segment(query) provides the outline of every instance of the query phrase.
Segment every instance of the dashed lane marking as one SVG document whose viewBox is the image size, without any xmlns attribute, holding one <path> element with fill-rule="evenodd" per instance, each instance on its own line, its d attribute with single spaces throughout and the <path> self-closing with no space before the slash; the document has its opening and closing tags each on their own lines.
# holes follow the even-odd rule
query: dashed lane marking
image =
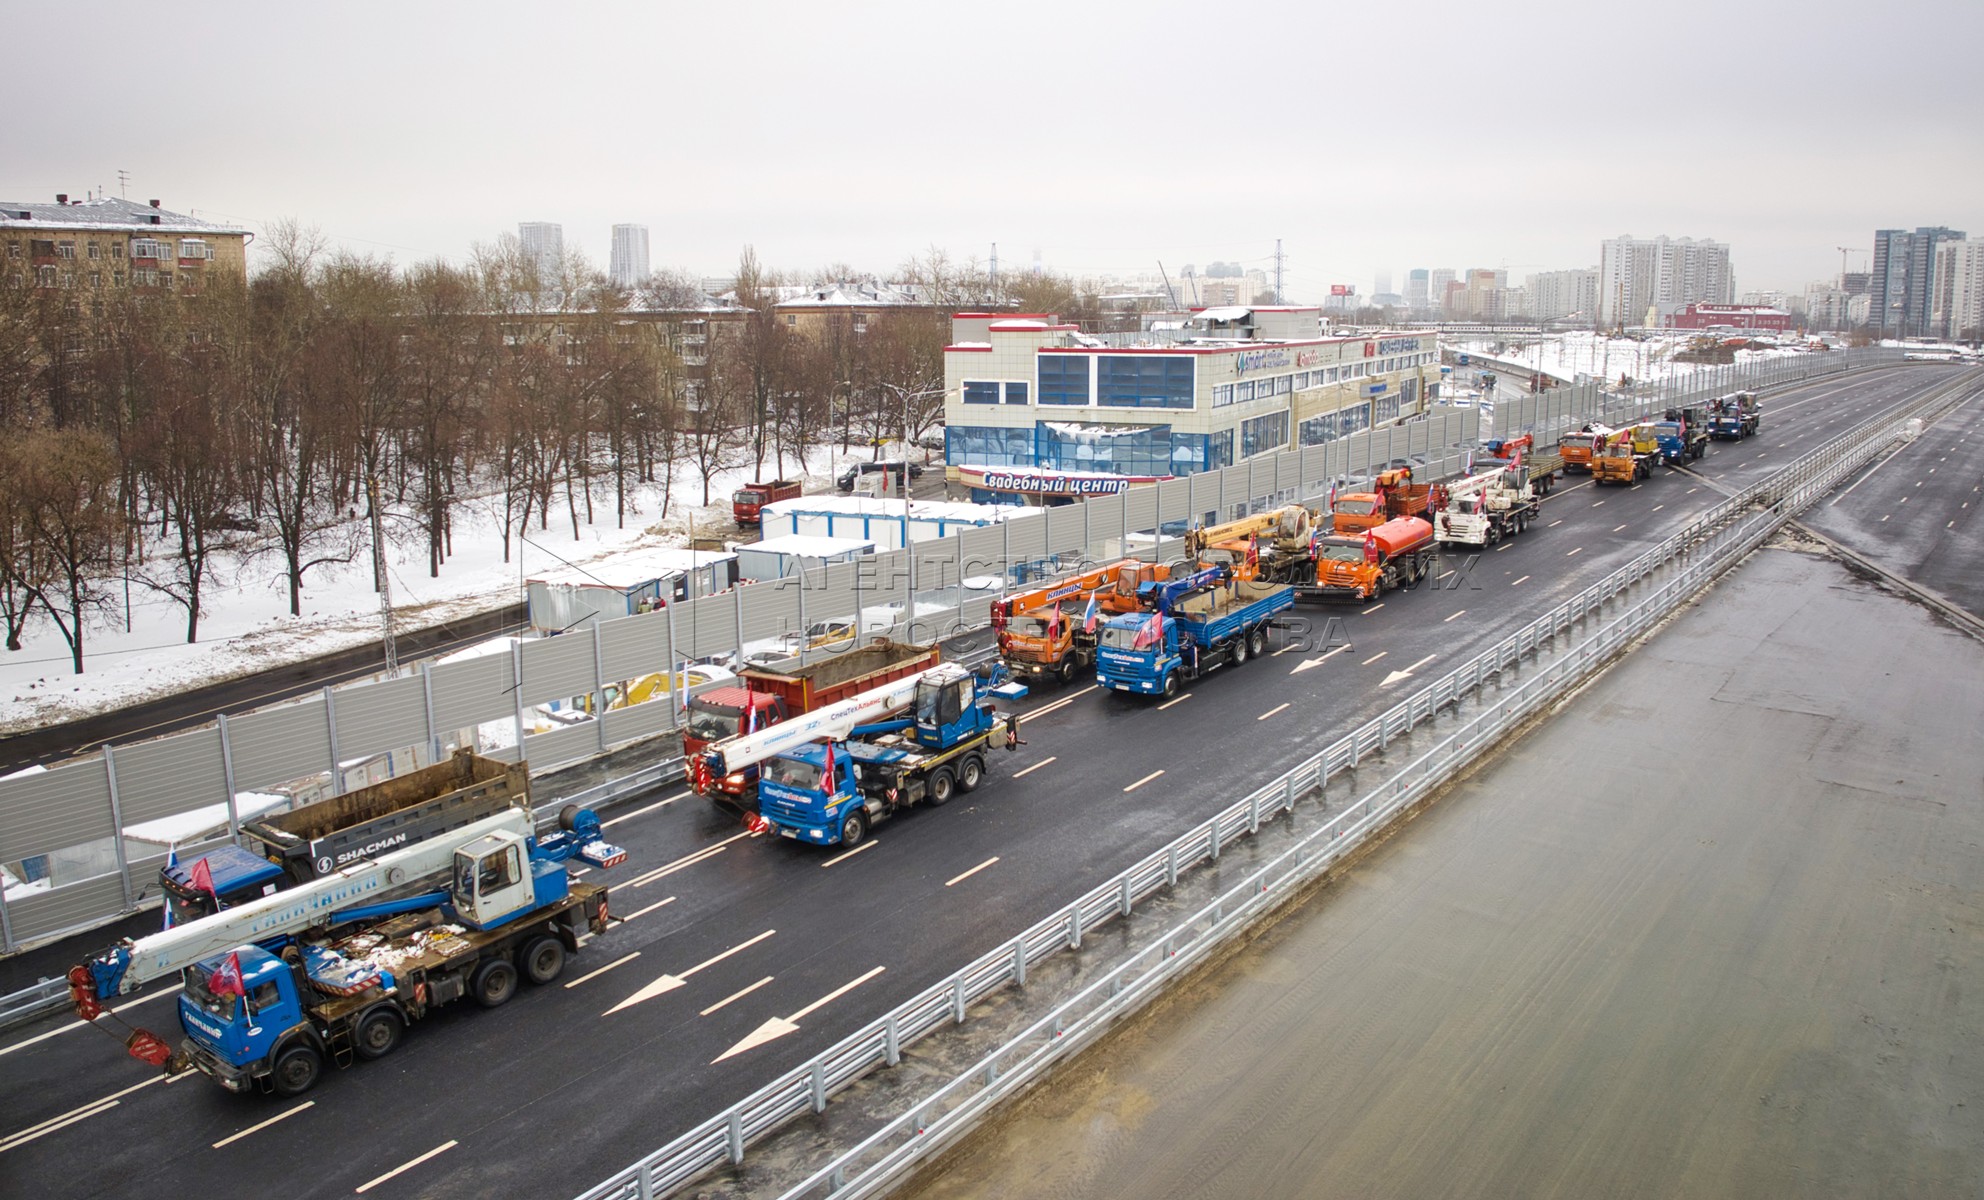
<svg viewBox="0 0 1984 1200">
<path fill-rule="evenodd" d="M 1511 586 L 1518 586 L 1530 578 L 1532 576 L 1526 575 L 1513 581 Z"/>
<path fill-rule="evenodd" d="M 1176 697 L 1157 706 L 1157 710 L 1161 711 L 1192 697 L 1193 693 L 1187 692 Z"/>
<path fill-rule="evenodd" d="M 1442 623 L 1447 623 L 1464 615 L 1467 610 L 1463 609 L 1457 611 L 1446 618 L 1444 618 Z"/>
<path fill-rule="evenodd" d="M 365 1193 L 374 1187 L 420 1165 L 459 1144 L 457 1140 L 451 1139 L 445 1143 L 371 1180 L 355 1189 L 356 1194 Z"/>
<path fill-rule="evenodd" d="M 1385 603 L 1381 602 L 1361 611 L 1360 615 L 1367 615 L 1376 611 L 1384 607 Z"/>
<path fill-rule="evenodd" d="M 1627 524 L 1621 524 L 1613 528 L 1612 532 L 1616 533 L 1628 527 Z"/>
<path fill-rule="evenodd" d="M 821 868 L 827 868 L 866 851 L 879 843 L 879 839 L 871 838 L 858 846 L 826 860 L 821 863 Z"/>
<path fill-rule="evenodd" d="M 1125 794 L 1133 791 L 1147 783 L 1154 781 L 1165 773 L 1164 769 L 1160 769 L 1121 789 Z"/>
<path fill-rule="evenodd" d="M 1049 765 L 1057 760 L 1057 756 L 1049 756 L 1013 774 L 1013 778 L 1018 778 Z"/>
<path fill-rule="evenodd" d="M 1388 651 L 1382 651 L 1368 659 L 1364 660 L 1361 665 L 1369 666 L 1373 664 L 1387 656 Z"/>
<path fill-rule="evenodd" d="M 678 898 L 672 896 L 625 916 L 616 918 L 618 922 L 624 923 L 638 918 L 674 902 Z"/>
<path fill-rule="evenodd" d="M 767 976 L 709 1007 L 699 1012 L 699 1016 L 707 1016 L 717 1011 L 772 982 L 775 977 Z"/>
<path fill-rule="evenodd" d="M 1001 860 L 998 856 L 993 856 L 987 860 L 967 870 L 947 881 L 944 886 L 948 888 L 995 864 Z"/>
<path fill-rule="evenodd" d="M 1563 523 L 1562 519 L 1551 521 L 1546 527 L 1547 528 L 1554 527 Z"/>
<path fill-rule="evenodd" d="M 314 1101 L 306 1101 L 281 1113 L 213 1143 L 211 1148 L 218 1149 L 248 1136 L 298 1113 L 314 1106 Z"/>
<path fill-rule="evenodd" d="M 1666 506 L 1663 504 L 1654 506 L 1651 512 L 1657 512 L 1663 509 Z"/>
<path fill-rule="evenodd" d="M 52 1030 L 29 1037 L 0 1049 L 0 1057 L 63 1033 L 90 1025 L 89 1021 L 76 1020 Z M 183 984 L 174 984 L 168 987 L 108 1009 L 109 1013 L 120 1013 L 130 1008 L 183 991 Z"/>
<path fill-rule="evenodd" d="M 1577 547 L 1567 552 L 1566 557 L 1574 556 L 1582 551 L 1583 547 Z"/>
<path fill-rule="evenodd" d="M 566 982 L 563 986 L 567 989 L 573 988 L 632 960 L 639 957 L 641 952 L 636 951 L 574 979 Z"/>
<path fill-rule="evenodd" d="M 1256 721 L 1263 721 L 1276 715 L 1290 707 L 1290 703 L 1285 702 L 1266 712 L 1257 716 Z"/>
</svg>

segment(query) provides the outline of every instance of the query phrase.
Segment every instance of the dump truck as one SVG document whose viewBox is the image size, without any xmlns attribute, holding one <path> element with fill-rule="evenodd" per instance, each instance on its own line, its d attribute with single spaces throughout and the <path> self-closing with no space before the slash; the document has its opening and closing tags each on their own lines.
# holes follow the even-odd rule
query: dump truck
<svg viewBox="0 0 1984 1200">
<path fill-rule="evenodd" d="M 738 526 L 756 526 L 761 524 L 763 508 L 770 503 L 800 497 L 804 484 L 796 480 L 751 481 L 733 493 L 733 517 Z"/>
<path fill-rule="evenodd" d="M 1176 695 L 1181 682 L 1188 682 L 1229 663 L 1237 665 L 1266 651 L 1270 619 L 1295 603 L 1292 587 L 1239 578 L 1230 568 L 1220 565 L 1144 587 L 1144 612 L 1115 616 L 1102 628 L 1097 654 L 1097 684 L 1118 692 L 1169 697 Z"/>
<path fill-rule="evenodd" d="M 1602 424 L 1592 423 L 1584 426 L 1581 430 L 1562 434 L 1559 439 L 1559 453 L 1561 457 L 1563 470 L 1567 473 L 1589 473 L 1596 448 L 1612 430 Z"/>
<path fill-rule="evenodd" d="M 852 846 L 864 841 L 870 826 L 916 804 L 945 805 L 956 795 L 976 791 L 990 772 L 999 744 L 1012 753 L 1019 745 L 1016 716 L 997 714 L 990 700 L 1023 698 L 1026 687 L 1002 682 L 1004 668 L 996 663 L 988 674 L 977 674 L 956 664 L 938 664 L 906 686 L 893 687 L 863 720 L 843 733 L 789 748 L 764 763 L 760 786 L 759 826 L 779 836 L 812 844 Z"/>
<path fill-rule="evenodd" d="M 283 890 L 138 939 L 123 939 L 66 972 L 71 999 L 82 1020 L 96 1022 L 115 1000 L 159 979 L 179 976 L 178 1014 L 185 1037 L 176 1050 L 158 1035 L 134 1028 L 124 1040 L 129 1054 L 173 1074 L 196 1068 L 232 1092 L 264 1090 L 291 1097 L 312 1088 L 325 1068 L 384 1057 L 397 1046 L 405 1029 L 435 1009 L 467 996 L 488 1009 L 510 1001 L 521 977 L 541 986 L 559 977 L 569 956 L 607 928 L 608 889 L 572 879 L 564 865 L 574 857 L 604 869 L 625 861 L 625 851 L 604 841 L 596 813 L 567 805 L 557 832 L 537 837 L 528 812 L 510 807 L 440 835 L 393 849 Z"/>
<path fill-rule="evenodd" d="M 1591 467 L 1594 485 L 1614 484 L 1629 485 L 1651 476 L 1653 462 L 1657 459 L 1657 442 L 1649 437 L 1645 443 L 1653 448 L 1642 453 L 1634 428 L 1608 431 L 1596 448 Z"/>
<path fill-rule="evenodd" d="M 1397 587 L 1420 580 L 1431 570 L 1438 553 L 1431 523 L 1421 518 L 1402 516 L 1359 535 L 1332 535 L 1316 539 L 1313 550 L 1315 567 L 1314 580 L 1293 587 L 1298 603 L 1342 599 L 1365 601 Z"/>
<path fill-rule="evenodd" d="M 1669 467 L 1678 467 L 1690 460 L 1698 460 L 1705 454 L 1709 437 L 1706 420 L 1699 407 L 1668 408 L 1662 420 L 1654 423 L 1661 458 Z"/>
<path fill-rule="evenodd" d="M 703 778 L 694 769 L 708 745 L 740 734 L 759 731 L 882 684 L 916 674 L 936 663 L 940 654 L 937 646 L 918 646 L 877 638 L 868 644 L 832 654 L 808 665 L 784 670 L 751 667 L 740 672 L 737 683 L 713 688 L 690 698 L 683 717 L 683 753 L 691 765 L 691 785 L 714 801 L 727 801 L 749 807 L 755 803 L 756 766 Z"/>
<path fill-rule="evenodd" d="M 239 823 L 247 848 L 228 845 L 199 856 L 173 860 L 160 869 L 160 881 L 170 921 L 182 922 L 334 872 L 359 859 L 451 831 L 508 808 L 531 809 L 527 767 L 478 756 L 464 748 L 442 762 L 354 791 L 282 812 L 266 814 Z"/>
<path fill-rule="evenodd" d="M 1333 501 L 1331 517 L 1332 532 L 1339 535 L 1358 533 L 1398 517 L 1423 515 L 1427 511 L 1432 485 L 1412 483 L 1413 474 L 1408 466 L 1379 472 L 1374 482 L 1373 491 L 1342 494 Z"/>
</svg>

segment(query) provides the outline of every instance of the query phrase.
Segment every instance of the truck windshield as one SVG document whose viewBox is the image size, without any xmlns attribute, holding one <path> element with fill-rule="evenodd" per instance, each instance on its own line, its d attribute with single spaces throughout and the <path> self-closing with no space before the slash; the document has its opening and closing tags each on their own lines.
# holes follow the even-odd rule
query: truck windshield
<svg viewBox="0 0 1984 1200">
<path fill-rule="evenodd" d="M 184 972 L 185 993 L 203 1012 L 226 1021 L 231 1021 L 236 1017 L 238 997 L 232 993 L 216 994 L 208 990 L 209 974 L 197 968 L 191 968 Z"/>
<path fill-rule="evenodd" d="M 1354 563 L 1363 561 L 1365 556 L 1361 546 L 1340 545 L 1324 543 L 1319 545 L 1316 552 L 1319 560 Z"/>
<path fill-rule="evenodd" d="M 1334 509 L 1338 513 L 1355 516 L 1370 515 L 1375 511 L 1376 503 L 1373 498 L 1352 498 L 1339 499 Z"/>
<path fill-rule="evenodd" d="M 734 709 L 716 709 L 691 705 L 684 728 L 688 735 L 709 742 L 720 741 L 734 736 L 741 730 L 742 713 Z"/>
<path fill-rule="evenodd" d="M 1659 436 L 1668 437 L 1680 437 L 1680 425 L 1675 422 L 1661 422 L 1655 424 L 1654 429 Z"/>
<path fill-rule="evenodd" d="M 760 502 L 762 496 L 757 491 L 741 490 L 733 493 L 733 501 L 739 504 L 754 505 Z"/>
<path fill-rule="evenodd" d="M 1561 449 L 1590 450 L 1593 444 L 1594 435 L 1583 433 L 1569 434 L 1561 436 L 1559 444 Z"/>
<path fill-rule="evenodd" d="M 1104 627 L 1101 631 L 1099 643 L 1102 647 L 1117 650 L 1143 649 L 1134 644 L 1142 627 L 1140 623 L 1131 625 Z"/>
<path fill-rule="evenodd" d="M 1045 638 L 1048 632 L 1048 621 L 1043 618 L 1030 616 L 1017 618 L 1009 621 L 1008 629 L 1015 635 L 1032 638 Z"/>
<path fill-rule="evenodd" d="M 768 766 L 766 778 L 771 782 L 805 790 L 818 790 L 823 769 L 807 762 L 791 758 L 777 758 Z"/>
</svg>

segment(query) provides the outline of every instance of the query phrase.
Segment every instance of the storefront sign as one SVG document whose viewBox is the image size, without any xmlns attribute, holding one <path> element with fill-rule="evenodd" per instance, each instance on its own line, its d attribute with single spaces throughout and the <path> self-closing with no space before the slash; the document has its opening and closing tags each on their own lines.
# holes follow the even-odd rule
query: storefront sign
<svg viewBox="0 0 1984 1200">
<path fill-rule="evenodd" d="M 984 487 L 990 490 L 1037 494 L 1102 495 L 1123 492 L 1132 481 L 1126 477 L 1107 477 L 1021 474 L 989 471 L 984 474 Z"/>
<path fill-rule="evenodd" d="M 1415 337 L 1401 337 L 1380 340 L 1377 344 L 1377 353 L 1384 355 L 1412 352 L 1419 349 L 1419 339 Z"/>
<path fill-rule="evenodd" d="M 1249 371 L 1289 367 L 1291 356 L 1287 350 L 1275 349 L 1244 352 L 1235 356 L 1235 374 L 1243 374 Z"/>
</svg>

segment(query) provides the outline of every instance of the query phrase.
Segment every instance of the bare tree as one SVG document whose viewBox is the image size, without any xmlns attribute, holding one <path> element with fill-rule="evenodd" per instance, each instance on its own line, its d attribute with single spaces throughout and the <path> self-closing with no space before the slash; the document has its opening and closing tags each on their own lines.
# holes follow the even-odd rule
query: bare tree
<svg viewBox="0 0 1984 1200">
<path fill-rule="evenodd" d="M 114 445 L 101 434 L 88 429 L 32 430 L 0 443 L 0 453 L 7 455 L 6 472 L 17 483 L 22 527 L 35 546 L 28 560 L 36 573 L 24 585 L 57 627 L 71 651 L 74 673 L 84 673 L 86 630 L 91 619 L 110 605 L 108 580 L 113 576 L 123 525 L 119 499 L 120 470 Z"/>
</svg>

